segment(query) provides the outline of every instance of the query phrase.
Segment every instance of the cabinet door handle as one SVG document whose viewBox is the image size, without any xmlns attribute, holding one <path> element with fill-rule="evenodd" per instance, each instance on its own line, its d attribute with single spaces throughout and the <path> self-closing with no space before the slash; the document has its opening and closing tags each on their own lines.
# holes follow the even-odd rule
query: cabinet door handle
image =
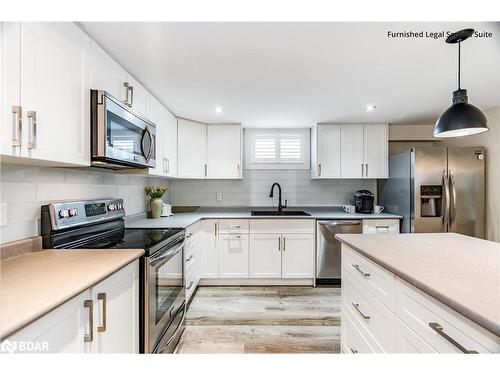
<svg viewBox="0 0 500 375">
<path fill-rule="evenodd" d="M 193 285 L 194 282 L 192 280 L 189 285 L 186 289 L 186 290 L 190 290 Z"/>
<path fill-rule="evenodd" d="M 278 237 L 278 251 L 281 251 L 281 237 L 282 236 Z"/>
<path fill-rule="evenodd" d="M 98 293 L 97 298 L 98 300 L 102 301 L 102 308 L 103 316 L 102 325 L 100 325 L 97 327 L 97 331 L 100 332 L 104 332 L 106 331 L 107 323 L 107 315 L 106 310 L 107 306 L 106 299 L 106 293 L 102 292 L 100 293 Z"/>
<path fill-rule="evenodd" d="M 362 163 L 361 165 L 361 169 L 362 173 L 361 172 L 361 177 L 364 177 L 364 164 Z"/>
<path fill-rule="evenodd" d="M 286 237 L 283 237 L 283 251 L 287 250 L 286 249 Z"/>
<path fill-rule="evenodd" d="M 370 316 L 366 315 L 360 310 L 359 305 L 360 304 L 356 303 L 353 302 L 352 304 L 354 307 L 358 312 L 364 319 L 369 320 L 370 318 Z"/>
<path fill-rule="evenodd" d="M 207 164 L 205 164 L 204 167 L 204 176 L 207 177 Z"/>
<path fill-rule="evenodd" d="M 353 354 L 357 354 L 358 352 L 358 350 L 356 349 L 350 348 L 351 353 Z"/>
<path fill-rule="evenodd" d="M 32 149 L 36 148 L 36 140 L 37 126 L 36 115 L 36 111 L 27 111 L 28 125 L 28 140 L 27 147 L 28 149 Z"/>
<path fill-rule="evenodd" d="M 238 162 L 237 167 L 237 172 L 239 178 L 240 175 L 240 165 Z"/>
<path fill-rule="evenodd" d="M 463 353 L 470 354 L 478 354 L 478 352 L 473 350 L 469 350 L 464 347 L 455 340 L 445 333 L 443 327 L 438 324 L 439 323 L 431 322 L 433 323 L 429 323 L 429 327 L 433 330 L 459 350 Z"/>
<path fill-rule="evenodd" d="M 214 234 L 217 238 L 218 233 L 217 222 L 215 222 L 214 225 Z"/>
<path fill-rule="evenodd" d="M 170 173 L 170 167 L 169 158 L 166 159 L 167 167 L 167 173 Z"/>
<path fill-rule="evenodd" d="M 93 301 L 91 300 L 85 300 L 84 303 L 84 307 L 89 309 L 88 310 L 89 328 L 89 333 L 85 333 L 84 336 L 84 342 L 92 342 L 93 340 Z"/>
<path fill-rule="evenodd" d="M 163 173 L 165 174 L 167 173 L 166 160 L 167 159 L 163 158 Z"/>
<path fill-rule="evenodd" d="M 194 256 L 192 253 L 189 257 L 190 258 L 186 258 L 186 262 L 187 262 L 191 261 Z"/>
<path fill-rule="evenodd" d="M 124 105 L 125 103 L 128 107 L 129 106 L 131 105 L 129 95 L 130 97 L 130 93 L 129 84 L 128 82 L 124 82 L 123 84 L 126 90 L 126 95 L 124 101 Z"/>
<path fill-rule="evenodd" d="M 22 107 L 20 106 L 12 106 L 12 147 L 21 147 L 22 143 Z"/>
<path fill-rule="evenodd" d="M 369 277 L 370 275 L 370 273 L 367 273 L 361 270 L 359 265 L 357 264 L 352 264 L 351 266 L 356 270 L 363 276 L 365 277 Z"/>
<path fill-rule="evenodd" d="M 322 172 L 321 164 L 322 163 L 318 164 L 318 177 L 320 177 Z"/>
<path fill-rule="evenodd" d="M 368 163 L 366 163 L 365 172 L 365 177 L 368 177 Z"/>
<path fill-rule="evenodd" d="M 130 102 L 129 106 L 133 106 L 134 98 L 134 87 L 129 85 L 128 88 L 130 91 Z"/>
</svg>

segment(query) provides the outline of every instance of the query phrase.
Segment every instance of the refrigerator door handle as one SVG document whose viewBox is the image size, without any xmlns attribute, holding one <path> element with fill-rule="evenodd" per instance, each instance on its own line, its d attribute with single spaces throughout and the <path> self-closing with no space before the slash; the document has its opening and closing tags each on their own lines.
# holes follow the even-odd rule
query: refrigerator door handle
<svg viewBox="0 0 500 375">
<path fill-rule="evenodd" d="M 450 197 L 449 202 L 450 200 L 449 217 L 449 231 L 451 231 L 451 228 L 455 220 L 456 214 L 456 194 L 454 177 L 451 170 L 450 170 L 448 174 L 449 178 L 449 193 Z"/>
<path fill-rule="evenodd" d="M 443 204 L 443 215 L 442 219 L 443 225 L 443 232 L 448 232 L 449 230 L 449 223 L 450 215 L 449 217 L 450 208 L 450 204 L 449 183 L 449 179 L 446 171 L 443 171 L 442 179 L 443 183 L 443 193 L 444 197 Z"/>
</svg>

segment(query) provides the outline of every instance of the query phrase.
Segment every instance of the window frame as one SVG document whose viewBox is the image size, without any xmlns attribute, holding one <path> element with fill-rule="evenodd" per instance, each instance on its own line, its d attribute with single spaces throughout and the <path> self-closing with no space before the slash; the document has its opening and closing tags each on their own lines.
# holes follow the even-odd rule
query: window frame
<svg viewBox="0 0 500 375">
<path fill-rule="evenodd" d="M 244 145 L 245 151 L 245 169 L 287 169 L 306 170 L 310 169 L 310 138 L 311 128 L 279 128 L 273 129 L 245 128 L 245 141 Z M 301 140 L 300 146 L 301 154 L 300 160 L 288 160 L 281 157 L 281 141 L 288 138 L 298 138 Z M 275 150 L 275 157 L 272 159 L 258 159 L 255 155 L 255 140 L 258 138 L 274 138 Z"/>
</svg>

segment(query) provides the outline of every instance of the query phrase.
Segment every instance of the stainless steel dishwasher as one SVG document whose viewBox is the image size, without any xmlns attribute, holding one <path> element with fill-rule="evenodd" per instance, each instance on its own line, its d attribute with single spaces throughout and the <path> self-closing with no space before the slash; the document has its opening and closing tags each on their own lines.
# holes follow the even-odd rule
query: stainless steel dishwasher
<svg viewBox="0 0 500 375">
<path fill-rule="evenodd" d="M 318 236 L 316 260 L 316 285 L 334 284 L 332 285 L 340 284 L 341 272 L 341 243 L 335 238 L 335 234 L 347 233 L 351 234 L 362 233 L 362 220 L 322 220 L 317 222 L 317 230 Z"/>
</svg>

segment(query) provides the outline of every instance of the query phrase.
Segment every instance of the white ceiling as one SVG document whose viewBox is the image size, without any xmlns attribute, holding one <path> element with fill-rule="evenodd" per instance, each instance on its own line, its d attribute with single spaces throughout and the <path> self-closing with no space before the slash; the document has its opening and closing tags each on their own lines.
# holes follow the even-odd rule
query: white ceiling
<svg viewBox="0 0 500 375">
<path fill-rule="evenodd" d="M 462 86 L 469 90 L 469 101 L 483 110 L 500 105 L 500 23 L 466 23 L 456 24 L 421 23 L 417 24 L 399 23 L 109 23 L 85 23 L 81 26 L 174 113 L 179 116 L 207 122 L 239 122 L 248 127 L 302 127 L 325 121 L 387 121 L 393 123 L 432 123 L 441 112 L 451 104 L 451 92 L 456 89 L 457 63 L 457 46 L 446 44 L 443 38 L 437 39 L 387 38 L 387 31 L 422 30 L 426 31 L 457 30 L 467 27 L 494 32 L 494 38 L 471 38 L 462 45 Z M 375 104 L 378 108 L 373 112 L 367 112 L 363 109 L 366 104 Z M 222 107 L 222 113 L 216 113 L 215 106 Z"/>
</svg>

